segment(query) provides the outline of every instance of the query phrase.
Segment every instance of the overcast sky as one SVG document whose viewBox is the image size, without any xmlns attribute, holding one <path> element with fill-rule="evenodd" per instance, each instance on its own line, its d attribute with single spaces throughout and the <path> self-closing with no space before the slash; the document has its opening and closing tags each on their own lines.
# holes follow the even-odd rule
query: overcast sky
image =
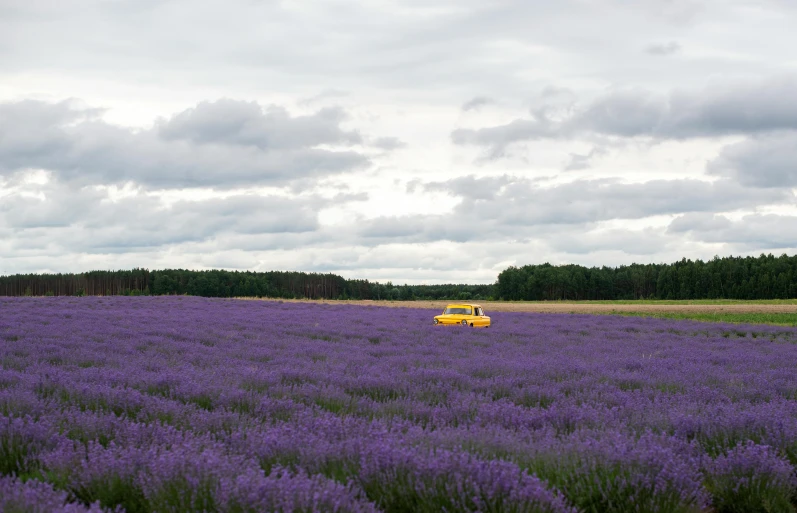
<svg viewBox="0 0 797 513">
<path fill-rule="evenodd" d="M 142 267 L 168 268 L 316 271 L 397 283 L 492 282 L 506 266 L 542 263 L 597 265 L 662 262 L 715 256 L 797 253 L 797 5 L 793 0 L 210 0 L 0 0 L 0 274 Z"/>
</svg>

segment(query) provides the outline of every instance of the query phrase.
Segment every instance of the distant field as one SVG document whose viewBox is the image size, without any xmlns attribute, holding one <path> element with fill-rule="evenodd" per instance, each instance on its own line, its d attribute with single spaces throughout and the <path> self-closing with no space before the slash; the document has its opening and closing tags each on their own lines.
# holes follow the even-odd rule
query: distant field
<svg viewBox="0 0 797 513">
<path fill-rule="evenodd" d="M 768 313 L 760 312 L 737 313 L 733 312 L 663 312 L 659 313 L 649 312 L 617 312 L 618 315 L 645 317 L 651 317 L 668 319 L 691 320 L 710 322 L 734 323 L 751 324 L 767 324 L 785 326 L 797 326 L 797 313 L 779 312 Z"/>
<path fill-rule="evenodd" d="M 762 324 L 797 326 L 797 300 L 771 300 L 749 301 L 726 300 L 664 301 L 641 300 L 639 301 L 585 301 L 563 302 L 506 302 L 474 301 L 484 306 L 486 312 L 515 312 L 607 314 L 718 322 Z M 309 302 L 393 307 L 398 308 L 424 308 L 432 310 L 442 310 L 450 301 L 370 301 L 356 300 L 346 301 L 324 300 L 292 300 L 299 302 Z"/>
</svg>

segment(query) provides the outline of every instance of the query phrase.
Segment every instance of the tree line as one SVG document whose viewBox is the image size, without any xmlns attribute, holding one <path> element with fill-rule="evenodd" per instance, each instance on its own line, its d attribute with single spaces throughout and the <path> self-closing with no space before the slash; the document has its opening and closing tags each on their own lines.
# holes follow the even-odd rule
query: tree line
<svg viewBox="0 0 797 513">
<path fill-rule="evenodd" d="M 797 256 L 763 254 L 758 257 L 716 257 L 708 261 L 683 259 L 671 264 L 634 264 L 615 267 L 586 267 L 575 265 L 555 266 L 548 264 L 511 267 L 499 273 L 495 292 L 496 296 L 509 300 L 623 300 L 646 299 L 675 300 L 706 299 L 737 299 L 741 300 L 797 298 Z"/>
<path fill-rule="evenodd" d="M 167 295 L 191 295 L 207 297 L 271 297 L 275 298 L 407 300 L 424 299 L 489 299 L 494 285 L 395 285 L 390 282 L 384 283 L 372 282 L 368 280 L 348 279 L 329 273 L 282 272 L 278 271 L 264 272 L 213 270 L 200 271 L 180 269 L 150 270 L 137 268 L 132 270 L 106 271 L 96 271 L 74 274 L 22 274 L 0 277 L 0 296 Z"/>
<path fill-rule="evenodd" d="M 758 257 L 717 257 L 708 261 L 683 259 L 671 264 L 634 264 L 615 267 L 587 267 L 576 265 L 530 265 L 509 268 L 499 273 L 496 284 L 397 285 L 358 279 L 347 279 L 335 274 L 275 271 L 261 272 L 214 270 L 197 271 L 184 269 L 97 271 L 74 274 L 33 274 L 0 276 L 0 296 L 127 295 L 156 295 L 183 294 L 210 297 L 251 297 L 384 300 L 536 300 L 725 299 L 778 299 L 797 298 L 797 256 L 762 255 Z"/>
</svg>

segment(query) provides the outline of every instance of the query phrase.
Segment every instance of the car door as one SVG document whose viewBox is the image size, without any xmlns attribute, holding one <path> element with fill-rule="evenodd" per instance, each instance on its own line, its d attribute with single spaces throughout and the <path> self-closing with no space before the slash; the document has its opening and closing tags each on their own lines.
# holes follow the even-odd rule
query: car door
<svg viewBox="0 0 797 513">
<path fill-rule="evenodd" d="M 486 322 L 484 318 L 484 313 L 483 309 L 481 307 L 477 308 L 475 313 L 477 317 L 476 318 L 474 322 L 474 325 L 479 326 L 483 326 L 487 323 Z"/>
</svg>

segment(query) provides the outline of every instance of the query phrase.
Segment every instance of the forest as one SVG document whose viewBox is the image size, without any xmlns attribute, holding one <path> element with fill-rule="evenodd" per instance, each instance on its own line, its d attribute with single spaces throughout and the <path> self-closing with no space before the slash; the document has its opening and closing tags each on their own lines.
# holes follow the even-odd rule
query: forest
<svg viewBox="0 0 797 513">
<path fill-rule="evenodd" d="M 508 300 L 538 301 L 543 300 L 623 300 L 646 299 L 676 300 L 715 299 L 755 300 L 760 299 L 789 299 L 797 297 L 797 256 L 782 255 L 778 257 L 763 254 L 758 257 L 716 257 L 708 261 L 683 259 L 671 264 L 634 264 L 615 267 L 586 267 L 575 265 L 555 266 L 548 264 L 508 268 L 499 274 L 495 290 L 495 296 Z"/>
<path fill-rule="evenodd" d="M 708 261 L 683 259 L 671 264 L 634 264 L 615 267 L 586 267 L 578 265 L 529 265 L 508 268 L 499 273 L 495 284 L 397 285 L 358 279 L 347 279 L 335 274 L 278 271 L 262 272 L 215 270 L 186 270 L 182 269 L 98 271 L 74 274 L 33 274 L 0 276 L 0 296 L 160 295 L 191 295 L 209 297 L 250 297 L 388 300 L 510 300 L 514 301 L 663 299 L 668 300 L 712 299 L 797 299 L 797 256 L 763 254 L 758 257 L 716 257 Z"/>
<path fill-rule="evenodd" d="M 494 285 L 395 285 L 390 282 L 380 283 L 356 279 L 348 280 L 338 275 L 300 272 L 261 272 L 214 270 L 201 271 L 178 269 L 156 270 L 135 269 L 114 271 L 94 271 L 76 274 L 35 274 L 0 276 L 0 296 L 167 295 L 189 295 L 209 297 L 269 297 L 276 298 L 406 300 L 423 299 L 487 299 L 494 290 Z"/>
</svg>

